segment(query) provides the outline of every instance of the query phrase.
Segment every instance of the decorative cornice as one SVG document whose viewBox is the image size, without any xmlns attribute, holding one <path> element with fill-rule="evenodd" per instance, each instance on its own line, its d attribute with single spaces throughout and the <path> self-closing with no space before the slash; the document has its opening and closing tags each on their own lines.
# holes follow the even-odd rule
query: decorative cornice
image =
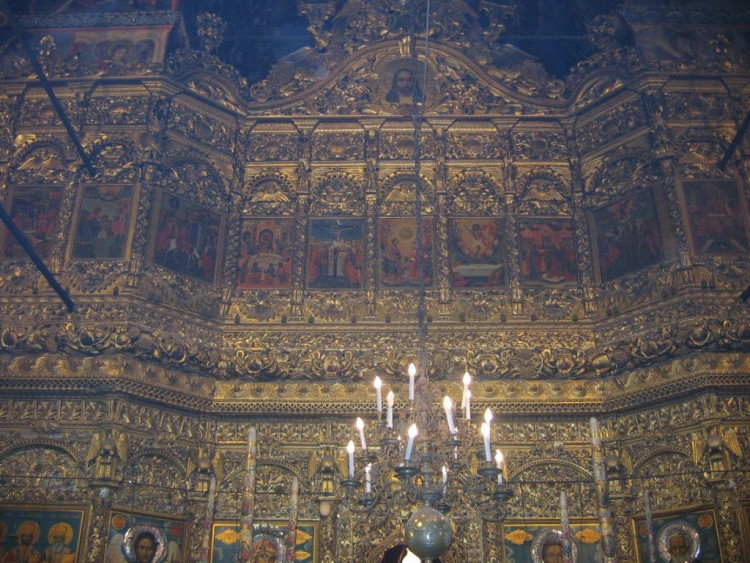
<svg viewBox="0 0 750 563">
<path fill-rule="evenodd" d="M 187 374 L 177 369 L 160 368 L 121 356 L 84 358 L 56 355 L 24 356 L 1 361 L 3 376 L 0 380 L 0 395 L 17 398 L 54 397 L 85 398 L 118 395 L 190 412 L 230 416 L 279 416 L 356 415 L 376 416 L 374 397 L 369 380 L 354 383 L 272 382 L 215 382 L 208 378 Z M 706 353 L 668 362 L 604 380 L 534 381 L 475 381 L 472 385 L 472 396 L 478 408 L 489 406 L 501 413 L 523 416 L 575 416 L 581 413 L 620 413 L 705 392 L 727 393 L 740 395 L 750 390 L 750 353 Z M 462 389 L 460 382 L 435 381 L 440 393 L 459 397 Z M 385 382 L 400 397 L 406 397 L 406 382 Z"/>
</svg>

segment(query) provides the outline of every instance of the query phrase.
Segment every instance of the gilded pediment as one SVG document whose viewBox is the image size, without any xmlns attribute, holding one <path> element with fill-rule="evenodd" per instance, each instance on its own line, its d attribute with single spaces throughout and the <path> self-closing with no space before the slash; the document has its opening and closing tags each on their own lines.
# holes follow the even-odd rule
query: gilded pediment
<svg viewBox="0 0 750 563">
<path fill-rule="evenodd" d="M 451 115 L 516 115 L 548 112 L 550 103 L 560 105 L 563 92 L 563 84 L 549 77 L 543 67 L 531 57 L 511 46 L 497 48 L 491 60 L 476 56 L 477 52 L 465 53 L 454 45 L 438 42 L 411 41 L 407 39 L 380 40 L 349 56 L 333 71 L 326 71 L 318 55 L 311 49 L 296 53 L 293 60 L 287 59 L 276 64 L 267 78 L 251 87 L 248 108 L 251 112 L 314 115 L 411 115 L 417 106 L 426 114 Z"/>
</svg>

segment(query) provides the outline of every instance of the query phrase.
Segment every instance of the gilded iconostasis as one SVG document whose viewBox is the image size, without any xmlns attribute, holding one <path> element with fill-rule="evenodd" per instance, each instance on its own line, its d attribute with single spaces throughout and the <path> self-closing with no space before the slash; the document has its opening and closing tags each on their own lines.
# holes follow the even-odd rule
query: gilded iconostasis
<svg viewBox="0 0 750 563">
<path fill-rule="evenodd" d="M 400 561 L 424 539 L 412 523 L 421 518 L 446 546 L 424 560 L 505 562 L 580 561 L 741 563 L 750 559 L 750 302 L 749 217 L 750 11 L 738 3 L 603 3 L 599 11 L 574 0 L 516 6 L 489 1 L 424 2 L 420 0 L 280 2 L 278 12 L 236 5 L 236 22 L 220 2 L 200 10 L 192 1 L 39 1 L 4 6 L 0 66 L 0 196 L 7 226 L 0 226 L 0 562 Z M 290 38 L 269 51 L 236 31 L 245 9 L 275 25 Z"/>
</svg>

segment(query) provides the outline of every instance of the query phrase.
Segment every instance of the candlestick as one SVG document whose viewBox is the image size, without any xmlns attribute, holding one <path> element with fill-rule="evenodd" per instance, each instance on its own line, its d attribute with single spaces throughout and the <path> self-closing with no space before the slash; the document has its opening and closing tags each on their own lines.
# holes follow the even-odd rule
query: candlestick
<svg viewBox="0 0 750 563">
<path fill-rule="evenodd" d="M 597 419 L 592 417 L 590 421 L 592 437 L 592 464 L 598 503 L 600 528 L 602 537 L 601 542 L 603 554 L 607 557 L 614 557 L 616 552 L 616 545 L 613 528 L 611 512 L 609 506 L 609 494 L 604 457 L 604 453 L 599 432 L 599 427 Z"/>
<path fill-rule="evenodd" d="M 209 485 L 206 512 L 204 520 L 203 529 L 202 543 L 198 561 L 200 563 L 208 563 L 209 557 L 210 539 L 211 531 L 213 526 L 215 502 L 216 476 L 212 474 L 209 480 Z"/>
<path fill-rule="evenodd" d="M 356 427 L 358 431 L 360 439 L 361 445 L 362 450 L 367 450 L 366 441 L 364 431 L 364 422 L 359 416 L 356 421 Z"/>
<path fill-rule="evenodd" d="M 387 429 L 393 429 L 393 416 L 394 396 L 393 392 L 389 391 L 387 398 Z"/>
<path fill-rule="evenodd" d="M 453 405 L 451 398 L 445 395 L 443 403 L 446 415 L 449 430 L 450 434 L 456 434 L 457 430 L 454 424 L 452 413 L 452 409 Z"/>
<path fill-rule="evenodd" d="M 256 427 L 251 425 L 248 430 L 245 472 L 243 483 L 242 508 L 242 514 L 240 524 L 240 540 L 239 561 L 243 563 L 250 560 L 252 545 L 256 473 Z"/>
<path fill-rule="evenodd" d="M 591 434 L 592 446 L 596 447 L 601 445 L 601 439 L 598 420 L 594 417 L 591 417 L 590 422 Z"/>
<path fill-rule="evenodd" d="M 481 431 L 484 441 L 485 455 L 487 463 L 492 461 L 491 449 L 490 444 L 490 430 L 489 426 L 486 422 L 481 424 Z"/>
<path fill-rule="evenodd" d="M 464 409 L 466 408 L 467 394 L 469 390 L 469 386 L 471 382 L 471 377 L 468 371 L 463 375 L 463 391 L 461 404 L 461 408 Z"/>
<path fill-rule="evenodd" d="M 354 479 L 354 450 L 355 448 L 354 443 L 351 439 L 347 445 L 348 459 L 348 465 L 349 479 Z"/>
<path fill-rule="evenodd" d="M 503 485 L 503 470 L 504 456 L 499 448 L 496 452 L 495 458 L 497 469 L 501 470 L 497 478 L 498 485 Z"/>
<path fill-rule="evenodd" d="M 412 453 L 415 438 L 418 433 L 418 430 L 416 424 L 412 424 L 409 428 L 408 433 L 408 438 L 407 447 L 405 453 L 405 461 L 410 461 Z"/>
<path fill-rule="evenodd" d="M 569 520 L 567 498 L 564 489 L 560 494 L 561 520 L 562 538 L 563 563 L 573 563 L 572 542 Z"/>
<path fill-rule="evenodd" d="M 296 540 L 296 532 L 298 513 L 299 485 L 299 481 L 297 476 L 294 476 L 292 480 L 292 486 L 290 503 L 289 508 L 289 520 L 287 530 L 285 563 L 294 563 L 296 560 L 295 556 Z"/>
<path fill-rule="evenodd" d="M 410 363 L 408 367 L 409 383 L 409 393 L 408 397 L 410 401 L 414 401 L 414 391 L 415 383 L 416 367 L 414 363 Z"/>
<path fill-rule="evenodd" d="M 376 376 L 373 384 L 376 390 L 376 395 L 377 409 L 379 413 L 382 413 L 383 408 L 382 401 L 382 392 L 381 388 L 382 386 L 382 382 L 379 376 Z"/>
</svg>

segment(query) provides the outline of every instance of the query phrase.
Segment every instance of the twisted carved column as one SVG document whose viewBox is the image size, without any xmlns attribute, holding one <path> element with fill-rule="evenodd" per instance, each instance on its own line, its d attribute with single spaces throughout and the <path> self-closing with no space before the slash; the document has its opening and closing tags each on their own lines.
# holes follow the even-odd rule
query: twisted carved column
<svg viewBox="0 0 750 563">
<path fill-rule="evenodd" d="M 744 555 L 738 516 L 738 502 L 734 485 L 726 480 L 718 480 L 709 484 L 717 516 L 717 527 L 725 563 L 741 563 L 748 560 L 749 554 Z"/>
<path fill-rule="evenodd" d="M 111 487 L 98 485 L 92 486 L 92 512 L 87 549 L 86 561 L 89 563 L 95 563 L 103 561 L 108 540 L 109 528 L 109 515 L 112 505 L 112 497 L 113 491 Z"/>
</svg>

